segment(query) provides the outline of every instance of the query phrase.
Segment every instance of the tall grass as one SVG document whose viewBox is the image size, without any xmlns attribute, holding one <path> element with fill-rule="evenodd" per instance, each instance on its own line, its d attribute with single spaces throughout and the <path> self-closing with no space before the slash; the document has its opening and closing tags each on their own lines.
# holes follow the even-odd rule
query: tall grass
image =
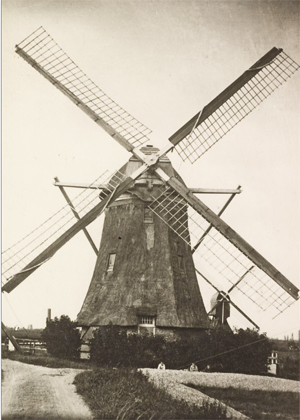
<svg viewBox="0 0 300 420">
<path fill-rule="evenodd" d="M 299 393 L 275 391 L 249 390 L 230 387 L 224 388 L 197 386 L 193 384 L 186 384 L 189 386 L 202 392 L 211 397 L 215 398 L 232 407 L 253 419 L 260 420 L 271 420 L 275 419 L 286 420 L 294 420 L 299 418 Z"/>
<path fill-rule="evenodd" d="M 135 370 L 125 369 L 98 369 L 96 370 L 83 372 L 76 376 L 75 383 L 78 393 L 82 395 L 84 399 L 92 411 L 95 419 L 114 419 L 118 420 L 129 419 L 143 420 L 176 419 L 222 419 L 226 418 L 226 411 L 217 404 L 211 404 L 207 402 L 201 407 L 194 405 L 192 406 L 183 401 L 175 400 L 167 394 L 165 390 L 154 386 L 142 373 Z"/>
</svg>

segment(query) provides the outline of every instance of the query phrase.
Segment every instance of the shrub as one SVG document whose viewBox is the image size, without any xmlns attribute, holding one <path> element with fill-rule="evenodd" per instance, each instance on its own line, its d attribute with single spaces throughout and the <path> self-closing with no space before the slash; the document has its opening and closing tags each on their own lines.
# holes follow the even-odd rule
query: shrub
<svg viewBox="0 0 300 420">
<path fill-rule="evenodd" d="M 110 325 L 106 327 L 101 327 L 95 331 L 94 336 L 91 342 L 90 360 L 100 366 L 108 366 L 141 367 L 156 367 L 159 362 L 164 356 L 164 352 L 166 345 L 164 337 L 160 336 L 141 335 L 133 334 L 127 334 L 126 330 L 114 325 Z"/>
<path fill-rule="evenodd" d="M 293 358 L 289 356 L 285 357 L 282 363 L 280 363 L 279 368 L 279 372 L 278 376 L 284 378 L 294 380 L 300 380 L 300 371 L 299 354 L 296 355 L 299 357 Z M 279 361 L 280 359 L 280 354 L 279 356 Z"/>
<path fill-rule="evenodd" d="M 91 361 L 100 366 L 149 367 L 155 368 L 162 360 L 168 369 L 179 369 L 188 367 L 192 362 L 196 362 L 201 371 L 209 364 L 212 371 L 217 371 L 256 374 L 267 374 L 266 363 L 271 350 L 270 342 L 265 335 L 252 330 L 240 330 L 233 332 L 227 329 L 221 328 L 208 331 L 192 338 L 182 337 L 172 341 L 166 339 L 160 335 L 155 336 L 147 335 L 127 334 L 125 329 L 112 325 L 102 327 L 95 331 L 94 338 L 91 342 Z"/>
<path fill-rule="evenodd" d="M 271 352 L 271 345 L 269 340 L 265 334 L 260 334 L 254 330 L 246 329 L 247 330 L 240 329 L 233 332 L 220 329 L 210 331 L 209 345 L 212 352 L 212 356 L 217 355 L 206 362 L 211 365 L 211 370 L 239 373 L 254 374 L 266 374 L 267 372 L 266 365 L 267 359 Z"/>
<path fill-rule="evenodd" d="M 48 321 L 46 328 L 42 332 L 42 340 L 46 343 L 46 347 L 49 354 L 53 356 L 61 358 L 74 359 L 78 358 L 80 353 L 80 336 L 77 326 L 76 322 L 71 321 L 69 317 L 65 315 L 62 315 L 59 320 L 56 316 L 53 320 Z"/>
</svg>

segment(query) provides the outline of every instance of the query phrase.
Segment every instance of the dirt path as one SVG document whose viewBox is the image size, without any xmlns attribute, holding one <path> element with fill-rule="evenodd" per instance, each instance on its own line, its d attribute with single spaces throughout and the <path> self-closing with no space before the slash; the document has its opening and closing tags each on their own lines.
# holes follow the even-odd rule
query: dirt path
<svg viewBox="0 0 300 420">
<path fill-rule="evenodd" d="M 41 420 L 48 419 L 72 419 L 77 420 L 92 419 L 92 414 L 81 398 L 76 392 L 76 388 L 73 384 L 74 378 L 81 370 L 75 369 L 56 369 L 26 364 L 5 359 L 2 362 L 2 369 L 4 373 L 4 380 L 2 386 L 2 419 L 37 419 Z"/>
</svg>

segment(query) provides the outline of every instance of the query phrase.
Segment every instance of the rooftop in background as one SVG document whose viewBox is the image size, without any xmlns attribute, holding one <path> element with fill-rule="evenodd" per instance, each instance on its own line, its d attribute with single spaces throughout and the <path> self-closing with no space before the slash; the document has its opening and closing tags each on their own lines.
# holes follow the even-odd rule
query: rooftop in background
<svg viewBox="0 0 300 420">
<path fill-rule="evenodd" d="M 41 334 L 43 330 L 44 329 L 27 329 L 21 328 L 23 329 L 18 329 L 8 328 L 8 329 L 15 338 L 26 339 L 39 339 L 41 338 Z M 1 336 L 2 340 L 6 337 L 2 330 Z"/>
</svg>

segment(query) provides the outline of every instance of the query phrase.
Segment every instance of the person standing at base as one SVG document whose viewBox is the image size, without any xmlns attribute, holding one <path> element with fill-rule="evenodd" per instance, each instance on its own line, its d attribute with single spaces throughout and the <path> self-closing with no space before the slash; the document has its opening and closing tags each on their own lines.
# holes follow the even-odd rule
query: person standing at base
<svg viewBox="0 0 300 420">
<path fill-rule="evenodd" d="M 161 370 L 165 370 L 165 364 L 162 362 L 160 362 L 157 368 L 157 369 Z"/>
<path fill-rule="evenodd" d="M 196 366 L 194 363 L 192 363 L 189 369 L 189 371 L 193 372 L 197 372 L 198 370 L 197 364 Z"/>
</svg>

